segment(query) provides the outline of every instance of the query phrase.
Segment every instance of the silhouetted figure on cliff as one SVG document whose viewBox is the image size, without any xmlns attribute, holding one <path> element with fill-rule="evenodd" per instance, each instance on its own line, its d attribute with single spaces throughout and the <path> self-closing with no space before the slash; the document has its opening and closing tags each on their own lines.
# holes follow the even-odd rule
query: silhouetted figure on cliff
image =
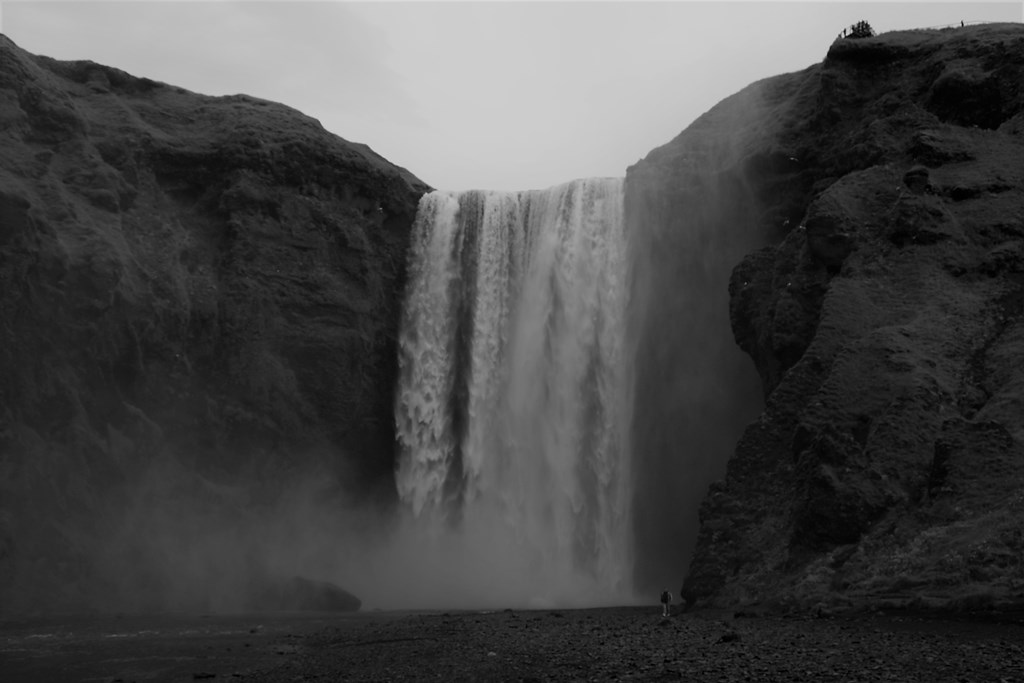
<svg viewBox="0 0 1024 683">
<path fill-rule="evenodd" d="M 670 591 L 664 590 L 661 595 L 661 601 L 663 608 L 663 612 L 662 616 L 667 617 L 671 616 L 671 609 L 672 595 Z"/>
<path fill-rule="evenodd" d="M 850 27 L 848 38 L 857 39 L 873 37 L 875 33 L 873 29 L 867 21 L 860 21 Z"/>
</svg>

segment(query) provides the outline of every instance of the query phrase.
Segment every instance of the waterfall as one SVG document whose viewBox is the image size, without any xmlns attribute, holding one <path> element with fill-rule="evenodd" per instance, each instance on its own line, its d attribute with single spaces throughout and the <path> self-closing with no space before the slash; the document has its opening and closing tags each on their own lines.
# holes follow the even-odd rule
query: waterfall
<svg viewBox="0 0 1024 683">
<path fill-rule="evenodd" d="M 413 230 L 409 280 L 401 325 L 396 420 L 400 451 L 395 478 L 400 497 L 411 512 L 437 534 L 464 535 L 514 564 L 533 594 L 551 600 L 602 603 L 629 595 L 631 586 L 631 478 L 628 446 L 631 378 L 623 342 L 627 284 L 622 179 L 585 179 L 540 191 L 431 193 L 422 197 Z"/>
</svg>

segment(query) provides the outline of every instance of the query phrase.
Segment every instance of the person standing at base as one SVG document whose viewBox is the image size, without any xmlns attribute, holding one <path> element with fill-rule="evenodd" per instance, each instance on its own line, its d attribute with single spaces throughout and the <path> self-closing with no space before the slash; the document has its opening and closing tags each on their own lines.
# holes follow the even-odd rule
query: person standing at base
<svg viewBox="0 0 1024 683">
<path fill-rule="evenodd" d="M 661 602 L 663 607 L 663 611 L 662 616 L 667 617 L 671 616 L 671 609 L 672 595 L 670 591 L 664 590 L 661 595 Z"/>
</svg>

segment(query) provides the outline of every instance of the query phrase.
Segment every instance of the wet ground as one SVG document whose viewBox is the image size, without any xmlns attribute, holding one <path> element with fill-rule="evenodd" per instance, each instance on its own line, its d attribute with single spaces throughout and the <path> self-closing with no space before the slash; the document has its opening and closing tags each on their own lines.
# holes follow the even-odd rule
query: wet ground
<svg viewBox="0 0 1024 683">
<path fill-rule="evenodd" d="M 908 614 L 825 618 L 736 617 L 728 614 L 698 613 L 661 619 L 659 606 L 577 610 L 335 614 L 289 614 L 234 616 L 77 617 L 58 619 L 3 620 L 0 624 L 0 679 L 6 683 L 26 681 L 309 681 L 559 681 L 563 680 L 806 681 L 1024 681 L 1024 627 L 1020 623 L 938 620 Z"/>
</svg>

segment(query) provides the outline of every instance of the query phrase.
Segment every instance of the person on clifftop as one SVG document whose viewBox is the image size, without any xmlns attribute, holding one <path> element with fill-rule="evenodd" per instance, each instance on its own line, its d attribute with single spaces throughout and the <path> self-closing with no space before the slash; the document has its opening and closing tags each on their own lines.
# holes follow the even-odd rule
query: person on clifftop
<svg viewBox="0 0 1024 683">
<path fill-rule="evenodd" d="M 661 595 L 661 601 L 663 608 L 662 617 L 671 617 L 671 609 L 672 595 L 670 591 L 664 590 Z"/>
</svg>

